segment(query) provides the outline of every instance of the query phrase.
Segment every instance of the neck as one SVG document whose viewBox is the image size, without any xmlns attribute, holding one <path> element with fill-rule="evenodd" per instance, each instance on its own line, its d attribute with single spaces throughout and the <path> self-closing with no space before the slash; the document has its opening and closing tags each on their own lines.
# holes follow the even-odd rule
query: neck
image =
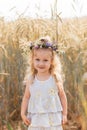
<svg viewBox="0 0 87 130">
<path fill-rule="evenodd" d="M 49 73 L 38 73 L 36 74 L 37 78 L 41 80 L 45 80 L 46 79 L 50 77 L 48 76 L 52 75 L 48 72 Z"/>
</svg>

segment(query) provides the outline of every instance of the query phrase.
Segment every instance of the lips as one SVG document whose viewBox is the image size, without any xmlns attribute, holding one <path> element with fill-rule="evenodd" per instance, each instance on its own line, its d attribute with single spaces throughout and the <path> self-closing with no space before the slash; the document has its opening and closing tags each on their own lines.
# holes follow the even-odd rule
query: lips
<svg viewBox="0 0 87 130">
<path fill-rule="evenodd" d="M 37 67 L 40 69 L 44 69 L 44 67 Z"/>
</svg>

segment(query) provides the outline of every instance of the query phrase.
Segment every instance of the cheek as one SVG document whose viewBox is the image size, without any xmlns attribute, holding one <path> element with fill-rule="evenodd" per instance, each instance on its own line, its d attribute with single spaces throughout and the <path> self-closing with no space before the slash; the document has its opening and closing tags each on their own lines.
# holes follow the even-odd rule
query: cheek
<svg viewBox="0 0 87 130">
<path fill-rule="evenodd" d="M 51 66 L 51 62 L 49 61 L 47 64 L 47 66 L 51 67 L 49 66 Z"/>
<path fill-rule="evenodd" d="M 35 61 L 33 62 L 34 66 L 37 66 L 39 64 L 37 63 L 39 62 Z"/>
</svg>

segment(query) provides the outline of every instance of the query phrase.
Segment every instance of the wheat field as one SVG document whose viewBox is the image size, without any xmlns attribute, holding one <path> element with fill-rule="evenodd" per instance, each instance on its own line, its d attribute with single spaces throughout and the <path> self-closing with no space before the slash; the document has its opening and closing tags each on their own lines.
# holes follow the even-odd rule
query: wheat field
<svg viewBox="0 0 87 130">
<path fill-rule="evenodd" d="M 20 48 L 21 41 L 25 42 L 29 41 L 33 41 L 40 37 L 40 36 L 44 36 L 48 35 L 52 38 L 50 39 L 57 41 L 59 45 L 59 55 L 61 59 L 63 69 L 65 77 L 64 84 L 64 88 L 67 96 L 68 102 L 68 121 L 67 125 L 64 126 L 64 130 L 87 130 L 87 124 L 86 126 L 87 120 L 87 17 L 81 17 L 83 18 L 62 19 L 62 21 L 53 19 L 47 20 L 49 19 L 37 19 L 19 18 L 16 20 L 12 22 L 7 22 L 3 19 L 5 18 L 0 18 L 0 130 L 26 130 L 26 128 L 23 124 L 21 120 L 20 114 L 20 110 L 21 102 L 25 86 L 23 85 L 23 81 L 27 65 L 26 60 L 26 54 L 22 53 L 22 51 Z"/>
</svg>

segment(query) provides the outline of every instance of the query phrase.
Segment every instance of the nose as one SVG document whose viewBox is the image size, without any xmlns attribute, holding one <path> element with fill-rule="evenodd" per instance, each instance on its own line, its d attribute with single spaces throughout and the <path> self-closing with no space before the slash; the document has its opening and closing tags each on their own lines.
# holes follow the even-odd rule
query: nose
<svg viewBox="0 0 87 130">
<path fill-rule="evenodd" d="M 39 64 L 41 66 L 45 65 L 44 64 L 43 61 L 40 61 Z"/>
</svg>

